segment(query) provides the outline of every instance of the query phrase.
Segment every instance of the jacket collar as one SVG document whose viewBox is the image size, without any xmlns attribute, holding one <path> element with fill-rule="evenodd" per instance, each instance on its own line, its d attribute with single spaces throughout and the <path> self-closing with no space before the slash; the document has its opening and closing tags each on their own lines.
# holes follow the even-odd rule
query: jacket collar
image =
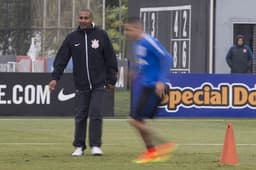
<svg viewBox="0 0 256 170">
<path fill-rule="evenodd" d="M 78 26 L 77 31 L 81 32 L 85 32 L 84 31 L 88 34 L 92 32 L 96 29 L 96 27 L 95 23 L 92 23 L 92 27 L 91 28 L 81 29 L 80 26 Z"/>
</svg>

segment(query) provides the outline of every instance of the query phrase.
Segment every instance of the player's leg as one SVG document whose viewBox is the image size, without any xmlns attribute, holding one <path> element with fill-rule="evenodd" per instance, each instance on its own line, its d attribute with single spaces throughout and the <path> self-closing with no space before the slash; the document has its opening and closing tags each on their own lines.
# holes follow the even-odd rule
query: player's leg
<svg viewBox="0 0 256 170">
<path fill-rule="evenodd" d="M 83 155 L 83 152 L 86 147 L 85 141 L 86 135 L 87 120 L 89 107 L 90 91 L 78 91 L 76 92 L 75 103 L 75 124 L 74 137 L 73 146 L 77 148 L 76 149 L 72 154 L 72 156 L 79 156 Z"/>
<path fill-rule="evenodd" d="M 176 148 L 176 144 L 175 142 L 171 142 L 167 140 L 163 137 L 158 134 L 160 133 L 157 133 L 153 130 L 151 130 L 152 139 L 154 143 L 155 147 L 155 149 L 157 153 L 159 159 L 157 160 L 163 161 L 167 160 L 170 156 L 170 153 L 174 151 Z M 152 117 L 158 116 L 157 115 L 157 109 L 158 107 L 165 98 L 165 96 L 162 96 L 161 98 L 155 93 L 153 93 L 152 96 L 153 99 L 151 99 L 152 103 L 151 105 L 155 107 L 152 108 Z M 170 88 L 166 86 L 165 90 L 165 94 L 168 94 L 169 89 Z"/>
<path fill-rule="evenodd" d="M 168 142 L 162 138 L 149 127 L 143 120 L 143 118 L 154 118 L 157 112 L 157 107 L 161 101 L 159 97 L 155 94 L 155 92 L 154 88 L 144 88 L 140 94 L 136 107 L 135 112 L 134 114 L 131 114 L 132 119 L 129 120 L 130 124 L 138 130 L 144 142 L 147 149 L 142 155 L 137 158 L 136 162 L 139 163 L 144 163 L 162 160 L 163 157 L 166 157 L 167 154 L 170 153 L 174 146 L 174 145 Z"/>
<path fill-rule="evenodd" d="M 150 131 L 149 128 L 143 119 L 145 118 L 149 101 L 150 95 L 150 88 L 146 87 L 143 87 L 139 92 L 139 96 L 137 101 L 135 105 L 135 112 L 130 114 L 131 118 L 129 121 L 130 124 L 138 131 L 142 138 L 146 146 L 146 147 L 150 147 L 153 145 L 151 139 Z"/>
<path fill-rule="evenodd" d="M 139 163 L 144 163 L 154 159 L 155 153 L 154 145 L 152 137 L 152 132 L 150 128 L 143 119 L 146 118 L 152 117 L 152 116 L 147 114 L 148 112 L 148 108 L 150 108 L 149 104 L 150 104 L 149 100 L 150 100 L 151 93 L 154 91 L 153 88 L 145 87 L 143 87 L 139 93 L 138 97 L 139 96 L 137 101 L 135 105 L 135 109 L 134 113 L 131 113 L 131 118 L 129 121 L 129 122 L 139 133 L 147 149 L 145 153 L 144 153 L 136 159 L 136 162 Z"/>
<path fill-rule="evenodd" d="M 146 163 L 151 161 L 157 158 L 156 151 L 153 143 L 151 131 L 150 127 L 142 120 L 137 120 L 133 118 L 130 118 L 128 122 L 138 131 L 147 149 L 146 150 L 146 151 L 137 158 L 136 158 L 135 162 L 138 163 Z"/>
<path fill-rule="evenodd" d="M 103 105 L 102 105 L 105 99 L 104 97 L 105 95 L 105 90 L 104 86 L 103 86 L 93 89 L 91 96 L 90 111 L 90 115 L 89 134 L 89 141 L 91 149 L 91 153 L 94 155 L 102 155 L 103 153 L 101 149 L 102 139 L 102 132 L 103 114 Z"/>
<path fill-rule="evenodd" d="M 177 145 L 173 142 L 168 142 L 153 131 L 153 129 L 148 126 L 145 122 L 136 120 L 132 118 L 129 121 L 130 124 L 138 130 L 144 142 L 146 147 L 147 147 L 146 151 L 141 154 L 135 161 L 137 163 L 159 162 L 167 161 L 170 157 L 170 153 L 175 150 L 176 146 Z"/>
<path fill-rule="evenodd" d="M 143 121 L 141 120 L 137 120 L 133 118 L 129 119 L 128 121 L 136 130 L 137 128 L 137 130 L 142 138 L 144 143 L 147 148 L 150 148 L 154 146 L 153 144 L 151 130 L 147 124 Z"/>
</svg>

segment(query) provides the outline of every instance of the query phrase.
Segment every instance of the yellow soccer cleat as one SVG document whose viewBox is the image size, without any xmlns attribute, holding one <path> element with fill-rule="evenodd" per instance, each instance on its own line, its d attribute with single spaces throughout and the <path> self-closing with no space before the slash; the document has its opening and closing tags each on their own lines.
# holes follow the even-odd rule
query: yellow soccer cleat
<svg viewBox="0 0 256 170">
<path fill-rule="evenodd" d="M 143 163 L 147 163 L 157 161 L 158 157 L 157 152 L 155 151 L 150 151 L 152 152 L 146 151 L 135 160 L 133 162 L 140 164 Z"/>
<path fill-rule="evenodd" d="M 176 150 L 176 145 L 177 147 L 176 143 L 172 142 L 168 143 L 167 143 L 156 146 L 155 148 L 158 155 L 158 156 L 162 157 L 160 156 L 164 156 L 168 155 Z"/>
</svg>

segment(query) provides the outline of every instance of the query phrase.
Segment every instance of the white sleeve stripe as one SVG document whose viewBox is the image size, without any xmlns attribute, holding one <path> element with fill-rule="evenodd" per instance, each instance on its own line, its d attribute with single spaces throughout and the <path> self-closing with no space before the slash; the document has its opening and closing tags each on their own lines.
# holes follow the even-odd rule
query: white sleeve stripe
<svg viewBox="0 0 256 170">
<path fill-rule="evenodd" d="M 144 34 L 143 38 L 144 37 L 151 45 L 163 55 L 165 54 L 163 50 L 160 48 L 158 46 L 154 40 L 152 40 L 152 38 L 145 34 Z"/>
</svg>

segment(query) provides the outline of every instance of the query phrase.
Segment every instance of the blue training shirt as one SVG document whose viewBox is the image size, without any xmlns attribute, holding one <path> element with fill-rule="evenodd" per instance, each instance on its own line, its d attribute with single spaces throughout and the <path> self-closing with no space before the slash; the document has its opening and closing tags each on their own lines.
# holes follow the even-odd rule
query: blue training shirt
<svg viewBox="0 0 256 170">
<path fill-rule="evenodd" d="M 138 59 L 137 62 L 139 65 L 139 76 L 141 77 L 142 83 L 143 85 L 148 86 L 153 86 L 155 85 L 157 81 L 166 82 L 168 81 L 168 75 L 172 66 L 172 57 L 169 53 L 157 39 L 147 34 L 143 34 L 142 38 L 135 43 L 134 46 L 134 50 L 136 58 Z"/>
</svg>

